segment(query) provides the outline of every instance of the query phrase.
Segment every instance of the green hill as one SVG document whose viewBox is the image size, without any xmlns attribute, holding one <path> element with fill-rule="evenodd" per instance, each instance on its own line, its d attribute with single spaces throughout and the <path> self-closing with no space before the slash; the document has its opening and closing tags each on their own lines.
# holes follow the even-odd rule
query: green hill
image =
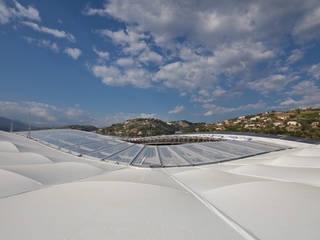
<svg viewBox="0 0 320 240">
<path fill-rule="evenodd" d="M 320 108 L 307 108 L 305 109 L 299 109 L 275 112 L 275 111 L 243 116 L 215 123 L 194 123 L 183 120 L 169 122 L 165 122 L 158 119 L 151 119 L 139 118 L 126 121 L 122 123 L 113 124 L 112 126 L 99 129 L 98 132 L 103 134 L 123 136 L 141 136 L 139 137 L 172 134 L 177 132 L 186 133 L 191 132 L 224 131 L 249 132 L 293 136 L 315 139 L 320 139 Z"/>
<path fill-rule="evenodd" d="M 123 136 L 140 136 L 142 137 L 147 136 L 151 136 L 167 134 L 174 134 L 176 130 L 176 129 L 175 125 L 171 125 L 165 122 L 158 119 L 148 118 L 138 118 L 136 119 L 128 120 L 122 123 L 119 123 L 111 125 L 110 127 L 106 127 L 98 130 L 98 132 L 102 133 L 103 134 Z"/>
<path fill-rule="evenodd" d="M 305 109 L 298 109 L 286 111 L 282 111 L 276 112 L 277 111 L 267 112 L 246 116 L 242 116 L 235 118 L 216 123 L 210 124 L 205 124 L 205 131 L 227 131 L 250 132 L 260 133 L 281 135 L 303 137 L 303 138 L 320 139 L 320 108 L 307 108 Z"/>
</svg>

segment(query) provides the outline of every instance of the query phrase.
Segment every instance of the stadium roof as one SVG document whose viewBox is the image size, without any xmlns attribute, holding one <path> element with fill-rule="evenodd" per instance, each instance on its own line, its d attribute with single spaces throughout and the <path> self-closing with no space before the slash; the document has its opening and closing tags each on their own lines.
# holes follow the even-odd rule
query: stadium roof
<svg viewBox="0 0 320 240">
<path fill-rule="evenodd" d="M 264 239 L 320 239 L 320 188 L 320 145 L 292 141 L 254 136 L 218 135 L 202 135 L 200 136 L 224 138 L 228 141 L 195 143 L 167 146 L 151 146 L 128 143 L 112 137 L 72 130 L 48 130 L 31 132 L 34 139 L 25 138 L 26 133 L 16 134 L 0 132 L 0 232 L 3 239 Z"/>
</svg>

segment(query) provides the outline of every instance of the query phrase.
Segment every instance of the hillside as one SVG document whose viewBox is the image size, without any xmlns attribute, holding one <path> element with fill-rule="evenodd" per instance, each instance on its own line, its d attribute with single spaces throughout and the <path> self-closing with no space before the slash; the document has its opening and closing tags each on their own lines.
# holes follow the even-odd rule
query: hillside
<svg viewBox="0 0 320 240">
<path fill-rule="evenodd" d="M 98 130 L 98 128 L 94 126 L 90 125 L 65 125 L 67 126 L 57 127 L 55 128 L 58 129 L 72 129 L 84 131 L 94 132 Z"/>
<path fill-rule="evenodd" d="M 106 127 L 98 130 L 99 133 L 111 135 L 126 136 L 142 136 L 140 137 L 148 136 L 152 136 L 166 134 L 174 134 L 177 129 L 175 124 L 171 125 L 165 122 L 158 119 L 148 118 L 138 118 L 136 119 L 128 120 L 122 123 L 120 123 L 114 124 L 109 127 Z"/>
<path fill-rule="evenodd" d="M 0 117 L 0 130 L 5 131 L 10 131 L 10 126 L 12 121 L 13 123 L 13 131 L 24 131 L 28 130 L 28 125 L 24 123 L 17 121 L 2 117 Z"/>
<path fill-rule="evenodd" d="M 315 139 L 320 139 L 320 108 L 315 108 L 313 109 L 309 108 L 307 109 L 298 109 L 286 111 L 282 111 L 276 112 L 275 111 L 256 114 L 254 115 L 242 116 L 235 118 L 216 123 L 210 124 L 205 124 L 203 127 L 203 131 L 227 131 L 250 132 L 270 134 L 293 136 Z"/>
<path fill-rule="evenodd" d="M 104 128 L 98 130 L 99 133 L 111 135 L 126 136 L 151 136 L 169 134 L 173 134 L 177 132 L 187 133 L 188 132 L 224 131 L 250 132 L 270 134 L 276 134 L 315 139 L 320 139 L 320 108 L 315 108 L 313 109 L 309 108 L 307 109 L 300 109 L 285 111 L 273 112 L 267 112 L 251 115 L 238 117 L 220 122 L 208 124 L 204 123 L 194 123 L 183 120 L 178 121 L 166 122 L 156 119 L 147 119 L 141 118 L 129 120 L 122 123 L 114 124 L 112 126 Z"/>
</svg>

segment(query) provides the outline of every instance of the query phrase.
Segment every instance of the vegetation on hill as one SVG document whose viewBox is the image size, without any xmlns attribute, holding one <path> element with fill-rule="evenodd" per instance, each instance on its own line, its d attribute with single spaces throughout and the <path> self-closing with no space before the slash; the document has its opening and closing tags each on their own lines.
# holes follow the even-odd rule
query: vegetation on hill
<svg viewBox="0 0 320 240">
<path fill-rule="evenodd" d="M 307 108 L 305 109 L 300 109 L 276 112 L 274 111 L 245 116 L 242 116 L 220 122 L 208 124 L 204 123 L 192 123 L 184 120 L 168 122 L 165 122 L 158 119 L 147 119 L 141 118 L 129 120 L 122 123 L 113 124 L 112 126 L 99 129 L 98 132 L 104 134 L 123 136 L 153 136 L 158 135 L 173 134 L 177 132 L 185 133 L 192 132 L 221 131 L 252 132 L 258 133 L 294 136 L 315 139 L 320 139 L 320 108 Z"/>
<path fill-rule="evenodd" d="M 149 136 L 164 135 L 173 134 L 179 132 L 190 132 L 195 131 L 195 129 L 199 130 L 198 126 L 205 123 L 192 123 L 184 120 L 168 122 L 165 122 L 161 120 L 152 118 L 136 118 L 138 119 L 133 119 L 125 121 L 126 122 L 114 124 L 109 127 L 106 127 L 98 130 L 99 133 L 110 135 L 127 136 L 135 136 L 144 137 Z"/>
<path fill-rule="evenodd" d="M 114 124 L 109 127 L 106 127 L 98 130 L 99 133 L 110 135 L 127 136 L 139 136 L 143 137 L 147 136 L 151 136 L 167 134 L 174 134 L 176 130 L 176 129 L 175 125 L 170 125 L 165 122 L 158 119 L 148 118 L 138 118 L 136 119 L 128 120 L 122 123 L 120 123 Z"/>
<path fill-rule="evenodd" d="M 320 139 L 320 108 L 307 108 L 305 109 L 297 109 L 293 110 L 276 112 L 274 111 L 239 117 L 212 124 L 205 124 L 203 127 L 203 131 L 226 131 L 249 132 L 280 135 L 303 137 L 303 138 Z"/>
<path fill-rule="evenodd" d="M 85 131 L 94 132 L 98 130 L 98 128 L 94 126 L 90 125 L 66 125 L 68 126 L 57 127 L 57 129 L 72 129 Z"/>
</svg>

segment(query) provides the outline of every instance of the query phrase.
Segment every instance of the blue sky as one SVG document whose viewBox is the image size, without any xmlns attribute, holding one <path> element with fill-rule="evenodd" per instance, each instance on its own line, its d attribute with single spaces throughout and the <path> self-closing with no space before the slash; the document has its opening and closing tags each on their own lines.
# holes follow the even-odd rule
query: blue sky
<svg viewBox="0 0 320 240">
<path fill-rule="evenodd" d="M 1 68 L 0 115 L 25 121 L 30 111 L 34 124 L 49 125 L 78 123 L 102 126 L 136 117 L 155 117 L 166 121 L 184 119 L 196 122 L 213 122 L 245 114 L 302 107 L 318 107 L 320 103 L 320 2 L 316 0 L 227 1 L 155 0 L 64 1 L 60 0 L 52 1 L 28 0 L 22 1 L 0 0 L 0 64 Z"/>
</svg>

